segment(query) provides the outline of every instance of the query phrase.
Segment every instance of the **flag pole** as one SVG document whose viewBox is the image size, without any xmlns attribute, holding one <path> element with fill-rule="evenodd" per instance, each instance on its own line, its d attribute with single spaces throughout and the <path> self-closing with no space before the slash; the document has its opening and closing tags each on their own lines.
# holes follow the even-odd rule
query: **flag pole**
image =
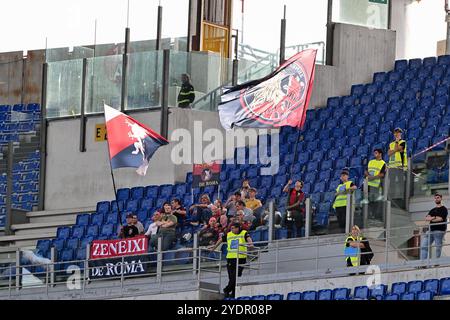
<svg viewBox="0 0 450 320">
<path fill-rule="evenodd" d="M 115 199 L 116 200 L 119 218 L 120 225 L 122 226 L 122 215 L 118 200 L 117 194 L 117 190 L 116 186 L 115 179 L 112 166 L 111 159 L 110 147 L 108 138 L 105 140 L 107 140 L 108 148 L 107 146 L 108 152 L 108 157 L 110 166 L 110 170 L 112 181 Z M 105 127 L 106 125 L 106 114 L 105 116 Z M 103 100 L 104 104 L 105 106 L 105 100 Z"/>
</svg>

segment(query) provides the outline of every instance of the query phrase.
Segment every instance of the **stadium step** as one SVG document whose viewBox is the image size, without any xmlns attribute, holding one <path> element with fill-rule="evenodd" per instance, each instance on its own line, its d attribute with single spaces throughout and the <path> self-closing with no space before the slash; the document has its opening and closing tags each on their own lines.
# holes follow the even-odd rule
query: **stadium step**
<svg viewBox="0 0 450 320">
<path fill-rule="evenodd" d="M 50 233 L 55 232 L 59 226 L 70 226 L 76 223 L 75 218 L 70 220 L 60 221 L 49 222 L 41 223 L 34 223 L 20 224 L 12 225 L 11 228 L 15 233 L 15 235 L 33 234 Z"/>
<path fill-rule="evenodd" d="M 27 212 L 27 218 L 29 218 L 30 223 L 44 223 L 56 221 L 66 221 L 73 220 L 75 224 L 76 217 L 78 214 L 83 213 L 95 212 L 97 208 L 93 207 L 84 207 L 86 208 L 64 209 L 60 210 L 40 211 Z"/>
<path fill-rule="evenodd" d="M 409 210 L 410 212 L 412 221 L 419 222 L 424 221 L 426 215 L 435 205 L 434 201 L 433 196 L 418 196 L 411 198 Z M 443 194 L 443 203 L 449 203 L 450 199 L 450 196 Z"/>
</svg>

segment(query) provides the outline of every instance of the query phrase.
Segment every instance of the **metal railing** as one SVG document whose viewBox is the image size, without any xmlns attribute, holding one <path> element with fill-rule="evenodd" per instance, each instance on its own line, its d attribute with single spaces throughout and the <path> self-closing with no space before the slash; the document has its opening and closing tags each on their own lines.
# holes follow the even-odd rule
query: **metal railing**
<svg viewBox="0 0 450 320">
<path fill-rule="evenodd" d="M 265 259 L 265 261 L 249 262 L 240 265 L 249 274 L 239 280 L 236 276 L 236 284 L 241 285 L 247 283 L 253 283 L 256 281 L 260 283 L 275 281 L 280 272 L 281 268 L 283 264 L 289 264 L 289 272 L 282 272 L 284 278 L 291 272 L 295 279 L 310 278 L 314 278 L 326 276 L 345 276 L 357 274 L 364 274 L 366 271 L 371 272 L 375 269 L 366 270 L 370 265 L 346 266 L 346 258 L 349 256 L 344 253 L 345 236 L 341 240 L 337 241 L 322 239 L 318 237 L 308 239 L 308 244 L 295 244 L 294 241 L 300 239 L 291 239 L 279 241 L 264 249 L 265 254 L 271 259 Z M 372 238 L 368 237 L 367 240 L 372 243 L 372 252 L 374 255 L 374 259 L 379 261 L 374 265 L 378 266 L 380 271 L 385 272 L 400 270 L 413 270 L 419 268 L 428 268 L 434 266 L 450 266 L 450 257 L 441 256 L 440 258 L 432 258 L 432 249 L 440 246 L 435 244 L 431 245 L 430 240 L 432 233 L 429 232 L 430 225 L 422 226 L 425 230 L 420 236 L 428 237 L 427 246 L 427 255 L 426 259 L 420 259 L 412 261 L 404 260 L 400 263 L 394 261 L 390 261 L 392 254 L 396 254 L 404 256 L 404 251 L 419 250 L 420 257 L 420 251 L 424 249 L 422 241 L 418 245 L 405 248 L 393 248 L 390 244 L 396 237 L 391 235 L 392 229 L 384 230 L 386 236 L 379 238 Z M 322 254 L 323 248 L 329 246 L 338 246 L 342 249 L 341 253 L 331 254 Z M 284 252 L 295 250 L 295 257 L 282 258 Z M 382 249 L 373 249 L 375 240 L 378 248 L 380 242 L 385 244 Z M 362 252 L 357 255 L 360 262 L 363 255 L 370 254 L 370 252 L 364 253 Z M 433 226 L 444 225 L 448 225 L 448 222 L 432 224 Z M 293 267 L 308 264 L 311 268 Z M 443 249 L 450 245 L 443 243 L 441 247 Z M 450 231 L 445 231 L 442 238 L 445 239 L 445 235 Z M 335 260 L 342 261 L 337 266 Z M 394 228 L 397 229 L 404 229 L 409 227 Z M 360 243 L 364 243 L 364 241 L 354 241 Z"/>
</svg>

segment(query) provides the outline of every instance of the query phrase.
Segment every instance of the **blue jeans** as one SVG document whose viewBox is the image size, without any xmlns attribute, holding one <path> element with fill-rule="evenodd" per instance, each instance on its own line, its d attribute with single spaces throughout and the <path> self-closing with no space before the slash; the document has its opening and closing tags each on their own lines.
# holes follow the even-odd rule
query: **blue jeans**
<svg viewBox="0 0 450 320">
<path fill-rule="evenodd" d="M 434 241 L 436 248 L 436 258 L 440 258 L 442 250 L 443 238 L 446 232 L 442 231 L 430 231 L 428 232 L 422 236 L 421 245 L 421 259 L 424 260 L 428 258 L 428 253 L 429 249 L 433 243 Z M 430 254 L 430 259 L 431 257 L 431 252 Z"/>
</svg>

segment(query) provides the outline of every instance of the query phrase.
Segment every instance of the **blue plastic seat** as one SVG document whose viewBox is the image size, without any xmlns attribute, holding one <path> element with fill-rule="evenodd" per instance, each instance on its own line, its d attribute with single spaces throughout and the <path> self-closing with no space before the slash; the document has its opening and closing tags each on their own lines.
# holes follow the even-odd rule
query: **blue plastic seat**
<svg viewBox="0 0 450 320">
<path fill-rule="evenodd" d="M 434 295 L 433 292 L 429 291 L 420 291 L 422 292 L 418 292 L 416 295 L 417 300 L 424 301 L 429 301 L 433 300 Z"/>
<path fill-rule="evenodd" d="M 383 296 L 385 295 L 387 290 L 387 286 L 383 284 L 381 284 L 371 289 L 371 293 L 370 293 L 372 297 L 379 296 Z"/>
<path fill-rule="evenodd" d="M 89 225 L 90 219 L 90 215 L 88 214 L 78 214 L 76 220 L 76 225 L 81 226 L 85 226 Z"/>
<path fill-rule="evenodd" d="M 38 240 L 36 247 L 37 252 L 41 254 L 45 252 L 49 251 L 52 244 L 51 245 L 51 240 Z"/>
<path fill-rule="evenodd" d="M 407 285 L 408 289 L 407 291 L 411 293 L 417 293 L 421 291 L 422 291 L 423 287 L 423 282 L 421 281 L 409 281 Z"/>
<path fill-rule="evenodd" d="M 70 227 L 58 227 L 57 232 L 57 238 L 60 239 L 68 239 L 70 236 Z"/>
<path fill-rule="evenodd" d="M 384 72 L 376 72 L 378 73 L 374 73 L 373 78 L 373 83 L 382 83 L 386 81 L 387 80 L 386 73 Z"/>
<path fill-rule="evenodd" d="M 84 247 L 80 247 L 77 251 L 76 249 L 75 260 L 85 260 L 86 258 L 86 248 Z"/>
<path fill-rule="evenodd" d="M 384 300 L 391 301 L 395 301 L 400 300 L 400 296 L 398 294 L 392 293 L 387 295 L 386 295 Z"/>
<path fill-rule="evenodd" d="M 306 291 L 302 293 L 303 300 L 317 300 L 317 292 L 315 291 Z"/>
<path fill-rule="evenodd" d="M 266 300 L 276 301 L 283 300 L 283 297 L 285 297 L 281 294 L 270 294 L 266 296 Z"/>
<path fill-rule="evenodd" d="M 94 237 L 94 238 L 98 236 L 98 234 L 99 226 L 97 225 L 92 225 L 88 227 L 86 231 L 86 236 L 89 237 Z"/>
<path fill-rule="evenodd" d="M 123 200 L 125 201 L 129 199 L 130 197 L 130 189 L 128 188 L 117 189 L 117 200 Z"/>
<path fill-rule="evenodd" d="M 98 214 L 93 214 L 91 217 L 91 225 L 95 225 L 99 226 L 103 224 L 104 218 L 104 214 L 100 213 L 96 213 Z"/>
<path fill-rule="evenodd" d="M 313 192 L 316 193 L 320 193 L 325 192 L 326 188 L 325 182 L 319 182 L 314 185 L 314 189 Z"/>
<path fill-rule="evenodd" d="M 318 295 L 318 300 L 332 300 L 332 296 L 333 292 L 331 289 L 322 289 L 324 290 L 319 290 Z"/>
<path fill-rule="evenodd" d="M 404 300 L 411 301 L 415 300 L 416 294 L 411 292 L 408 292 L 401 295 L 401 299 L 399 300 Z"/>
<path fill-rule="evenodd" d="M 422 67 L 422 60 L 418 58 L 414 59 L 410 59 L 409 62 L 409 68 L 412 69 L 418 69 Z"/>
<path fill-rule="evenodd" d="M 349 298 L 350 290 L 351 289 L 345 288 L 337 288 L 333 290 L 333 300 L 346 300 Z"/>
<path fill-rule="evenodd" d="M 336 161 L 336 163 L 335 168 L 339 169 L 343 169 L 343 168 L 347 167 L 348 159 L 346 158 L 342 158 Z"/>
<path fill-rule="evenodd" d="M 358 84 L 356 85 L 352 85 L 351 90 L 351 95 L 357 96 L 361 96 L 364 92 L 364 85 L 362 84 Z"/>
<path fill-rule="evenodd" d="M 79 244 L 79 238 L 68 238 L 66 242 L 66 246 L 64 246 L 68 249 L 71 249 L 76 250 L 78 248 Z"/>
<path fill-rule="evenodd" d="M 138 204 L 139 204 L 138 200 L 133 200 L 131 199 L 126 201 L 125 211 L 130 212 L 136 212 L 138 209 Z"/>
<path fill-rule="evenodd" d="M 115 232 L 115 225 L 113 224 L 106 224 L 102 226 L 101 231 L 101 236 L 108 236 L 108 237 L 112 236 Z"/>
<path fill-rule="evenodd" d="M 435 295 L 439 293 L 439 280 L 437 279 L 429 279 L 424 281 L 424 285 L 423 287 L 424 291 L 429 291 L 433 293 Z"/>
<path fill-rule="evenodd" d="M 149 198 L 153 199 L 158 197 L 158 186 L 147 186 L 146 188 L 145 186 L 144 196 L 145 198 Z M 192 179 L 192 173 L 189 173 L 187 175 L 191 174 L 190 175 L 191 179 Z M 192 182 L 192 180 L 190 181 Z"/>
<path fill-rule="evenodd" d="M 353 296 L 354 298 L 363 299 L 368 299 L 369 297 L 370 290 L 369 289 L 367 286 L 358 286 L 360 287 L 355 287 L 355 292 L 354 290 Z"/>
<path fill-rule="evenodd" d="M 149 199 L 145 198 L 140 201 L 139 208 L 142 210 L 148 210 L 152 208 L 154 203 L 152 199 Z"/>
<path fill-rule="evenodd" d="M 73 261 L 74 259 L 74 251 L 71 249 L 66 249 L 61 251 L 60 260 L 63 261 Z"/>
<path fill-rule="evenodd" d="M 432 67 L 436 65 L 436 57 L 427 57 L 423 59 L 423 67 Z"/>
<path fill-rule="evenodd" d="M 326 182 L 330 180 L 331 178 L 331 170 L 327 170 L 325 171 L 321 171 L 319 174 L 319 180 L 322 181 Z"/>
<path fill-rule="evenodd" d="M 83 238 L 80 241 L 80 246 L 78 247 L 82 248 L 86 248 L 88 244 L 89 246 L 95 238 L 94 236 L 87 236 Z"/>
<path fill-rule="evenodd" d="M 52 240 L 52 245 L 55 249 L 55 250 L 59 252 L 59 251 L 63 250 L 65 243 L 65 239 L 56 239 Z"/>
<path fill-rule="evenodd" d="M 72 237 L 72 238 L 76 238 L 79 239 L 83 237 L 84 237 L 85 229 L 85 227 L 83 226 L 78 226 L 76 225 L 72 227 L 72 233 L 71 231 Z"/>
<path fill-rule="evenodd" d="M 105 213 L 109 212 L 110 208 L 110 203 L 107 201 L 101 201 L 103 202 L 98 202 L 97 205 L 96 212 L 101 213 Z"/>
<path fill-rule="evenodd" d="M 140 199 L 144 197 L 144 187 L 133 187 L 135 188 L 131 188 L 131 198 L 136 200 Z"/>
<path fill-rule="evenodd" d="M 116 212 L 120 211 L 123 212 L 125 208 L 125 201 L 123 200 L 117 200 L 119 201 L 114 200 L 112 201 L 111 202 L 111 207 L 110 205 L 111 211 Z"/>
<path fill-rule="evenodd" d="M 292 300 L 297 301 L 302 300 L 302 293 L 300 292 L 289 292 L 287 296 L 287 300 Z"/>
<path fill-rule="evenodd" d="M 439 291 L 440 295 L 449 295 L 450 293 L 450 277 L 448 277 L 440 279 L 440 283 L 439 287 L 440 289 Z"/>
<path fill-rule="evenodd" d="M 404 282 L 396 282 L 398 283 L 393 283 L 392 286 L 391 293 L 395 294 L 400 295 L 406 292 L 407 292 L 407 284 Z"/>
<path fill-rule="evenodd" d="M 262 300 L 266 300 L 266 296 L 264 295 L 254 295 L 256 296 L 252 296 L 251 299 L 251 300 L 258 301 Z"/>
</svg>

